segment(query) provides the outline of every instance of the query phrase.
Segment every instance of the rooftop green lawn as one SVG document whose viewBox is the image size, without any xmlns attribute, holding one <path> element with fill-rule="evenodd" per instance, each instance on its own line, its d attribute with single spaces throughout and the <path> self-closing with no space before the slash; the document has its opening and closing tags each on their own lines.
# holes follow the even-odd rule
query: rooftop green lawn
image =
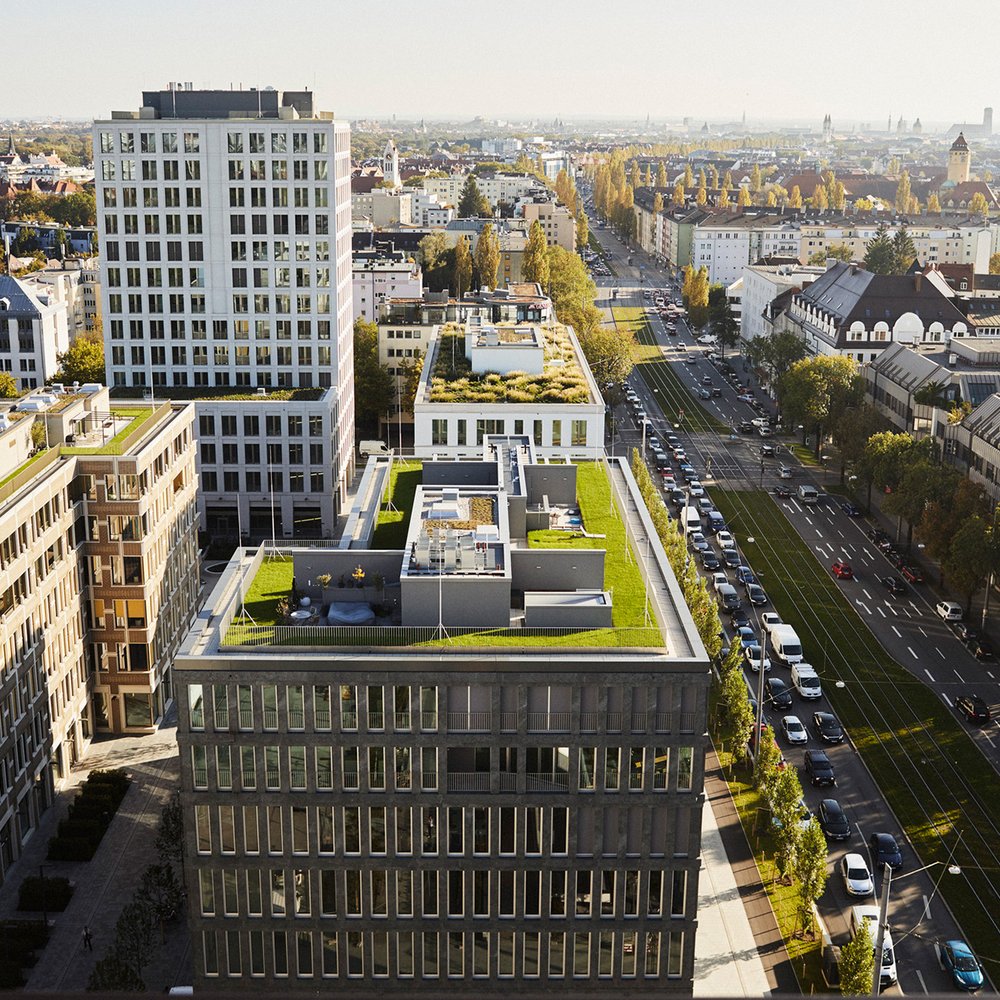
<svg viewBox="0 0 1000 1000">
<path fill-rule="evenodd" d="M 35 463 L 48 454 L 48 449 L 43 447 L 32 456 L 23 462 L 10 473 L 2 479 L 0 479 L 0 488 L 1 488 Z"/>
<path fill-rule="evenodd" d="M 614 626 L 620 628 L 639 628 L 657 624 L 652 605 L 647 605 L 644 581 L 634 554 L 628 559 L 626 553 L 629 547 L 623 523 L 617 509 L 611 510 L 611 487 L 604 469 L 599 463 L 583 462 L 577 465 L 577 496 L 584 528 L 588 533 L 606 536 L 602 538 L 587 537 L 579 532 L 555 530 L 529 532 L 528 544 L 533 548 L 585 548 L 605 550 L 605 589 L 612 592 Z"/>
<path fill-rule="evenodd" d="M 113 437 L 102 445 L 92 446 L 61 446 L 61 452 L 66 455 L 119 454 L 123 449 L 125 440 L 130 439 L 158 410 L 150 405 L 136 408 L 112 407 L 111 414 L 116 418 L 115 426 L 119 428 Z M 128 421 L 120 427 L 120 420 Z"/>
<path fill-rule="evenodd" d="M 266 395 L 259 394 L 255 388 L 221 387 L 196 387 L 186 386 L 164 388 L 157 391 L 156 398 L 177 400 L 218 401 L 244 401 L 275 402 L 295 400 L 318 400 L 328 389 L 321 387 L 295 388 L 275 388 L 267 387 Z M 121 386 L 112 388 L 110 392 L 112 399 L 146 398 L 147 387 Z"/>
<path fill-rule="evenodd" d="M 1000 855 L 1000 776 L 987 762 L 958 718 L 936 694 L 889 656 L 832 579 L 827 567 L 817 560 L 769 495 L 756 491 L 718 490 L 712 495 L 783 620 L 793 626 L 802 639 L 807 657 L 821 675 L 825 694 L 924 863 L 952 860 L 962 868 L 962 876 L 941 878 L 938 886 L 976 953 L 990 956 L 996 949 L 1000 892 L 996 860 Z"/>
<path fill-rule="evenodd" d="M 672 369 L 672 362 L 666 360 L 660 347 L 656 342 L 642 307 L 614 307 L 612 311 L 617 328 L 630 330 L 634 335 L 636 343 L 633 352 L 637 370 L 652 392 L 665 418 L 672 424 L 679 424 L 682 429 L 689 431 L 729 431 L 729 426 L 707 413 Z"/>
<path fill-rule="evenodd" d="M 416 488 L 422 481 L 422 462 L 418 460 L 392 460 L 390 478 L 380 504 L 380 510 L 373 534 L 372 549 L 402 549 L 405 543 L 410 514 L 413 507 Z"/>
<path fill-rule="evenodd" d="M 290 556 L 278 555 L 265 555 L 258 571 L 251 581 L 244 595 L 244 608 L 251 619 L 258 625 L 279 625 L 277 606 L 279 598 L 290 598 L 293 575 L 293 560 Z"/>
</svg>

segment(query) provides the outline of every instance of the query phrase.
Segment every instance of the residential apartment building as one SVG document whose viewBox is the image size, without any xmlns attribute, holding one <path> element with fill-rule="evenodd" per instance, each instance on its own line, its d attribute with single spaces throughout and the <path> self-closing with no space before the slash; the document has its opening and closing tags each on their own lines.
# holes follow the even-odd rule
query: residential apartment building
<svg viewBox="0 0 1000 1000">
<path fill-rule="evenodd" d="M 505 174 L 496 174 L 476 175 L 476 183 L 481 193 L 489 202 L 494 211 L 500 204 L 512 206 L 525 199 L 540 195 L 548 197 L 548 188 L 532 174 Z M 435 198 L 441 205 L 457 207 L 468 175 L 467 173 L 456 173 L 443 177 L 428 177 L 423 180 L 423 190 Z"/>
<path fill-rule="evenodd" d="M 773 265 L 754 264 L 744 268 L 739 293 L 741 302 L 740 313 L 740 338 L 748 342 L 759 336 L 766 335 L 770 329 L 768 307 L 778 295 L 791 288 L 802 288 L 824 272 L 825 268 L 791 264 Z"/>
<path fill-rule="evenodd" d="M 539 456 L 595 459 L 603 453 L 605 406 L 573 329 L 559 324 L 494 324 L 472 314 L 463 325 L 449 324 L 435 329 L 428 345 L 414 402 L 414 452 L 419 456 L 441 455 L 458 458 L 481 454 L 485 437 L 492 435 L 527 436 Z"/>
<path fill-rule="evenodd" d="M 266 90 L 197 90 L 172 84 L 167 90 L 143 93 L 140 111 L 113 113 L 110 119 L 95 122 L 93 130 L 101 253 L 104 330 L 109 382 L 113 385 L 145 388 L 164 396 L 172 389 L 226 390 L 252 394 L 259 389 L 333 388 L 336 398 L 335 446 L 327 476 L 336 505 L 342 500 L 353 463 L 354 424 L 351 278 L 350 127 L 315 109 L 312 93 Z"/>
<path fill-rule="evenodd" d="M 364 221 L 377 228 L 415 223 L 412 210 L 412 197 L 409 190 L 396 190 L 388 188 L 375 188 L 370 191 L 351 194 L 351 217 L 354 222 Z"/>
<path fill-rule="evenodd" d="M 707 269 L 709 282 L 729 286 L 742 275 L 744 267 L 762 258 L 771 257 L 796 257 L 799 252 L 800 239 L 797 219 L 784 215 L 718 213 L 695 224 L 692 236 L 691 264 L 696 268 L 703 267 Z"/>
<path fill-rule="evenodd" d="M 495 995 L 515 989 L 520 996 L 692 995 L 709 663 L 625 458 L 584 468 L 539 461 L 528 438 L 488 437 L 478 460 L 423 462 L 401 549 L 372 549 L 364 526 L 347 549 L 289 549 L 284 584 L 312 602 L 295 612 L 302 625 L 251 626 L 240 619 L 242 592 L 266 563 L 265 549 L 238 551 L 175 663 L 183 692 L 178 726 L 188 908 L 197 992 L 292 993 L 336 988 L 354 995 Z M 526 548 L 526 531 L 558 524 L 577 499 L 577 477 L 598 477 L 627 526 L 628 548 L 655 610 L 646 628 L 616 627 L 606 580 L 604 550 Z M 378 574 L 390 606 L 372 618 L 373 591 L 328 584 L 357 574 Z M 372 458 L 358 497 L 381 495 L 390 463 Z M 350 518 L 372 525 L 363 504 Z"/>
<path fill-rule="evenodd" d="M 550 200 L 534 200 L 523 203 L 523 216 L 527 224 L 538 221 L 542 227 L 549 245 L 557 245 L 570 252 L 576 252 L 576 219 L 565 206 Z"/>
<path fill-rule="evenodd" d="M 61 289 L 0 274 L 0 370 L 7 372 L 15 379 L 20 390 L 33 389 L 43 385 L 55 375 L 58 367 L 57 355 L 68 348 L 70 339 L 67 304 Z"/>
<path fill-rule="evenodd" d="M 856 261 L 864 261 L 866 245 L 876 234 L 879 225 L 884 223 L 892 237 L 904 224 L 916 248 L 917 259 L 923 264 L 972 264 L 976 273 L 988 273 L 989 259 L 999 226 L 996 222 L 988 222 L 967 216 L 947 216 L 931 215 L 882 218 L 870 214 L 862 217 L 815 217 L 803 218 L 800 225 L 800 245 L 795 255 L 805 264 L 813 254 L 827 251 L 832 246 L 846 245 L 852 252 Z"/>
<path fill-rule="evenodd" d="M 419 297 L 422 292 L 422 270 L 411 255 L 393 249 L 391 243 L 370 250 L 354 252 L 352 262 L 352 277 L 354 318 L 373 322 L 377 320 L 382 304 L 389 298 L 406 298 Z"/>
<path fill-rule="evenodd" d="M 96 734 L 152 732 L 174 697 L 171 666 L 180 641 L 194 620 L 199 590 L 193 412 L 192 406 L 133 407 L 124 411 L 109 403 L 107 390 L 95 385 L 67 394 L 40 393 L 21 398 L 14 411 L 0 416 L 0 633 L 4 665 L 0 695 L 0 877 L 11 867 L 59 787 Z M 38 423 L 52 446 L 34 459 L 33 427 Z"/>
<path fill-rule="evenodd" d="M 898 276 L 872 274 L 853 264 L 835 262 L 802 291 L 794 293 L 785 315 L 794 330 L 802 337 L 809 352 L 816 354 L 839 354 L 853 358 L 860 363 L 874 361 L 891 343 L 944 345 L 952 337 L 964 337 L 970 328 L 966 316 L 955 307 L 953 299 L 922 273 Z"/>
<path fill-rule="evenodd" d="M 100 272 L 98 257 L 79 258 L 69 257 L 59 261 L 50 262 L 49 266 L 28 276 L 26 280 L 30 283 L 53 289 L 57 298 L 66 301 L 67 323 L 70 341 L 81 333 L 94 330 L 100 317 Z"/>
</svg>

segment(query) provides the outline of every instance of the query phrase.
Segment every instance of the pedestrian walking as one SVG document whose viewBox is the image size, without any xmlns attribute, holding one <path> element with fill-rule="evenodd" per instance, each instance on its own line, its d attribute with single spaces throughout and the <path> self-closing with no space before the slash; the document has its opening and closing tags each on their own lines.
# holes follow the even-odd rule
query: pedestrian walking
<svg viewBox="0 0 1000 1000">
<path fill-rule="evenodd" d="M 92 952 L 93 951 L 92 938 L 92 934 L 88 926 L 85 926 L 83 930 L 83 945 L 85 949 Z"/>
</svg>

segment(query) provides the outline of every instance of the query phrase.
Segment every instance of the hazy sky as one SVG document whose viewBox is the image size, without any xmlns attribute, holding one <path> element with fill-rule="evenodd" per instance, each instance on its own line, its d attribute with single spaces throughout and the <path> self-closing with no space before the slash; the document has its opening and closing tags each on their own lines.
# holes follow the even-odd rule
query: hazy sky
<svg viewBox="0 0 1000 1000">
<path fill-rule="evenodd" d="M 191 81 L 196 87 L 273 86 L 279 89 L 314 88 L 321 107 L 345 118 L 396 114 L 401 117 L 498 116 L 518 119 L 587 116 L 724 118 L 821 120 L 828 111 L 838 123 L 920 117 L 924 123 L 980 120 L 984 104 L 1000 104 L 1000 85 L 995 70 L 1000 5 L 994 0 L 961 0 L 950 7 L 939 0 L 842 0 L 836 3 L 751 3 L 720 0 L 712 4 L 667 0 L 409 0 L 170 0 L 49 0 L 43 5 L 4 3 L 0 118 L 35 115 L 103 118 L 113 109 L 137 109 L 141 90 L 162 88 L 168 80 Z"/>
</svg>

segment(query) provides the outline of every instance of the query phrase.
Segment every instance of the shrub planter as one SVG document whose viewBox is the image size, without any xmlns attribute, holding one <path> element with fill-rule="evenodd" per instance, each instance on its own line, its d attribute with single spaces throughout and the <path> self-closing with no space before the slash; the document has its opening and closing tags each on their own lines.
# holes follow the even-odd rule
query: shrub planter
<svg viewBox="0 0 1000 1000">
<path fill-rule="evenodd" d="M 102 838 L 128 790 L 130 779 L 122 770 L 94 771 L 83 785 L 68 811 L 67 819 L 60 822 L 57 836 L 49 840 L 48 860 L 77 861 L 88 861 L 93 857 Z"/>
<path fill-rule="evenodd" d="M 23 880 L 19 888 L 18 910 L 27 911 L 61 912 L 65 910 L 73 894 L 73 888 L 68 879 L 63 877 L 48 877 L 30 876 Z"/>
</svg>

